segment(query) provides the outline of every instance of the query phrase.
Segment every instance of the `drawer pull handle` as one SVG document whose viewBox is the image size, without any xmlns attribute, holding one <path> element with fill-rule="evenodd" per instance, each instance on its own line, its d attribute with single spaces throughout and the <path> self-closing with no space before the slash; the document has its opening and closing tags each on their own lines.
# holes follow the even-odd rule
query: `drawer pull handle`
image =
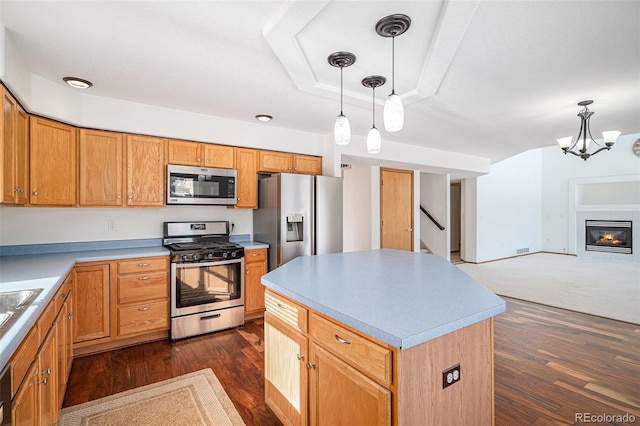
<svg viewBox="0 0 640 426">
<path fill-rule="evenodd" d="M 200 318 L 201 322 L 202 321 L 213 319 L 219 318 L 222 315 L 220 314 L 213 314 L 215 315 L 205 316 Z"/>
<path fill-rule="evenodd" d="M 67 320 L 71 320 L 72 318 L 73 313 L 71 312 L 67 314 L 66 318 Z"/>
<path fill-rule="evenodd" d="M 149 263 L 139 263 L 138 266 L 143 267 L 149 266 L 151 264 Z"/>
<path fill-rule="evenodd" d="M 257 253 L 253 253 L 252 252 L 251 256 L 255 257 L 260 255 Z"/>
<path fill-rule="evenodd" d="M 284 310 L 288 309 L 288 306 L 284 305 L 280 303 L 277 303 L 277 306 L 282 309 Z"/>
<path fill-rule="evenodd" d="M 46 378 L 45 377 L 42 381 L 38 381 L 38 384 L 45 384 L 45 386 L 48 382 L 48 379 Z"/>
<path fill-rule="evenodd" d="M 59 297 L 59 299 L 64 299 L 66 298 L 66 294 L 61 294 Z"/>
<path fill-rule="evenodd" d="M 142 276 L 144 277 L 139 277 L 138 280 L 147 280 L 150 278 L 147 276 Z"/>
<path fill-rule="evenodd" d="M 298 360 L 302 360 L 304 358 L 304 354 L 297 354 L 297 358 Z"/>
<path fill-rule="evenodd" d="M 341 338 L 336 334 L 334 334 L 335 339 L 340 343 L 345 344 L 351 344 L 351 342 L 347 340 Z"/>
<path fill-rule="evenodd" d="M 147 311 L 151 308 L 147 307 L 142 307 L 144 308 L 138 308 L 139 311 Z"/>
</svg>

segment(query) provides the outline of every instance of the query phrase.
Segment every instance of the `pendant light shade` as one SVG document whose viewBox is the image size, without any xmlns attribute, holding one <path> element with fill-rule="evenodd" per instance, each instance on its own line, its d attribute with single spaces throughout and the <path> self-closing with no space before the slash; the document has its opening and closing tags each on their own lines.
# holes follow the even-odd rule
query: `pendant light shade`
<svg viewBox="0 0 640 426">
<path fill-rule="evenodd" d="M 337 145 L 345 145 L 349 144 L 351 136 L 351 132 L 349 120 L 344 114 L 342 109 L 343 91 L 343 68 L 350 66 L 354 63 L 356 59 L 355 55 L 349 52 L 336 52 L 329 55 L 328 59 L 327 59 L 330 65 L 340 68 L 340 113 L 336 119 L 334 126 L 334 140 Z"/>
<path fill-rule="evenodd" d="M 351 134 L 350 124 L 348 118 L 344 114 L 340 114 L 336 119 L 334 127 L 334 140 L 337 145 L 345 145 L 349 144 L 350 140 Z"/>
<path fill-rule="evenodd" d="M 384 108 L 383 118 L 384 120 L 385 130 L 389 132 L 394 132 L 402 130 L 404 121 L 404 110 L 402 102 L 399 96 L 392 92 L 387 98 Z"/>
<path fill-rule="evenodd" d="M 379 130 L 375 126 L 370 129 L 368 133 L 366 142 L 367 152 L 371 154 L 378 154 L 381 150 L 381 136 Z"/>
<path fill-rule="evenodd" d="M 386 101 L 383 114 L 385 130 L 389 132 L 394 132 L 402 130 L 404 122 L 404 109 L 401 99 L 395 92 L 395 37 L 404 33 L 411 26 L 411 19 L 407 15 L 401 14 L 393 14 L 385 17 L 379 20 L 376 25 L 376 31 L 380 36 L 392 38 L 392 91 Z"/>
<path fill-rule="evenodd" d="M 368 153 L 373 154 L 378 154 L 381 150 L 381 136 L 379 131 L 375 125 L 375 88 L 384 85 L 386 81 L 386 77 L 374 75 L 363 78 L 362 83 L 364 87 L 372 88 L 372 92 L 373 106 L 372 111 L 373 122 L 372 127 L 368 132 L 366 144 Z"/>
</svg>

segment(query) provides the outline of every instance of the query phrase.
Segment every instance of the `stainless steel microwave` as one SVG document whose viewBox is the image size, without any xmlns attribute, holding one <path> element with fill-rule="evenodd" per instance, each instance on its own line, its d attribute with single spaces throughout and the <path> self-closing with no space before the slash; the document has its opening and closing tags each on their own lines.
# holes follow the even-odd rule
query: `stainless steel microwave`
<svg viewBox="0 0 640 426">
<path fill-rule="evenodd" d="M 167 170 L 167 204 L 223 205 L 235 205 L 237 197 L 237 171 L 230 169 L 223 169 L 173 165 L 168 165 Z"/>
</svg>

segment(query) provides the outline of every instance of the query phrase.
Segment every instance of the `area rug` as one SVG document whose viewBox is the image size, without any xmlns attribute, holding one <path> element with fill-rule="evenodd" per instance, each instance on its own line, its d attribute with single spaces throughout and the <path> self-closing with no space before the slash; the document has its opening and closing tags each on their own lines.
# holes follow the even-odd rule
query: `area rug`
<svg viewBox="0 0 640 426">
<path fill-rule="evenodd" d="M 198 371 L 85 403 L 65 408 L 61 411 L 58 425 L 67 426 L 85 425 L 90 426 L 138 426 L 147 425 L 152 426 L 165 425 L 178 426 L 213 425 L 217 426 L 228 425 L 233 426 L 245 424 L 238 413 L 211 368 Z"/>
</svg>

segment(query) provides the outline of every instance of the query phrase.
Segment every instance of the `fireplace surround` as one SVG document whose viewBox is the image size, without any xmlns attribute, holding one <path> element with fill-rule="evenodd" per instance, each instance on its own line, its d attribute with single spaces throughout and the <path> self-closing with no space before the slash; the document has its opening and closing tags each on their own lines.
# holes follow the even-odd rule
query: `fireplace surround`
<svg viewBox="0 0 640 426">
<path fill-rule="evenodd" d="M 632 254 L 632 221 L 616 220 L 585 220 L 585 251 L 596 251 L 612 253 L 628 254 Z"/>
</svg>

